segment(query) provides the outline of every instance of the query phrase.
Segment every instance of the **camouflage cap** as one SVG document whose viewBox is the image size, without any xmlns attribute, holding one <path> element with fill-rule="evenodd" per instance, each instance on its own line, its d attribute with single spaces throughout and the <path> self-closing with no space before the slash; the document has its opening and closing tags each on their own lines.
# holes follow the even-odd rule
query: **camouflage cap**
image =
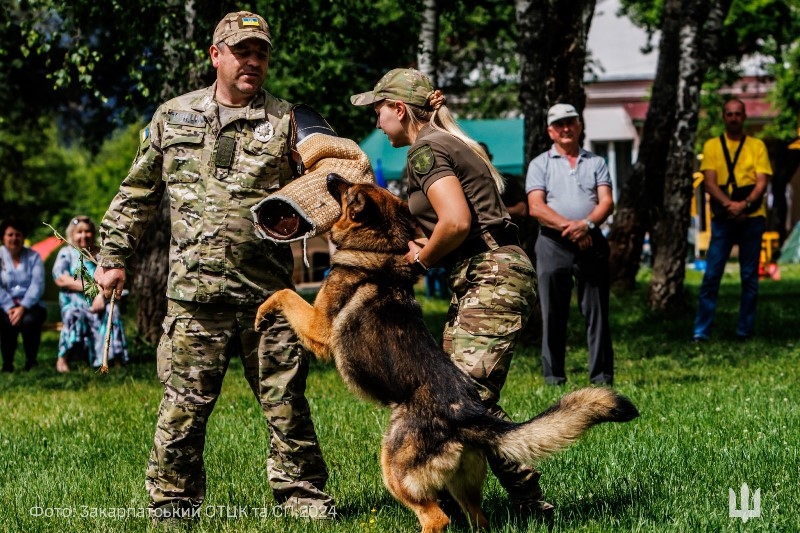
<svg viewBox="0 0 800 533">
<path fill-rule="evenodd" d="M 353 105 L 359 106 L 370 105 L 385 99 L 392 99 L 402 101 L 409 104 L 425 107 L 430 96 L 434 91 L 433 85 L 428 77 L 418 70 L 398 68 L 388 72 L 378 81 L 373 90 L 351 96 L 350 100 Z"/>
<path fill-rule="evenodd" d="M 265 41 L 271 46 L 272 45 L 270 31 L 267 23 L 261 16 L 247 11 L 240 11 L 227 14 L 218 24 L 213 35 L 213 45 L 223 41 L 229 46 L 232 46 L 247 39 L 257 39 Z"/>
</svg>

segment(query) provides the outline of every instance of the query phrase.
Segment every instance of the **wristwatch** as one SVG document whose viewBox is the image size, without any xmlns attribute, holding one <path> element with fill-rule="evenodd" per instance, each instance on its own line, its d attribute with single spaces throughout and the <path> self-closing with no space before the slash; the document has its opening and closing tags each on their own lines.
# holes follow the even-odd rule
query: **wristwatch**
<svg viewBox="0 0 800 533">
<path fill-rule="evenodd" d="M 750 208 L 752 204 L 751 201 L 747 200 L 746 199 L 745 204 L 747 209 L 749 209 Z"/>
<path fill-rule="evenodd" d="M 420 259 L 420 251 L 416 251 L 414 255 L 414 267 L 420 275 L 426 275 L 428 271 L 428 267 L 424 265 Z"/>
<path fill-rule="evenodd" d="M 594 230 L 596 227 L 595 223 L 593 223 L 590 219 L 586 218 L 585 221 L 589 230 Z"/>
</svg>

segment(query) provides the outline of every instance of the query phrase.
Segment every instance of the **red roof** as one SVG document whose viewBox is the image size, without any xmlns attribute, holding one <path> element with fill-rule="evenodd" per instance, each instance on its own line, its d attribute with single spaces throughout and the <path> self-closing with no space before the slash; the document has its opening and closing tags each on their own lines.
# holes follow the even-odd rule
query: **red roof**
<svg viewBox="0 0 800 533">
<path fill-rule="evenodd" d="M 776 116 L 777 112 L 771 107 L 770 103 L 758 98 L 754 98 L 742 97 L 741 99 L 745 104 L 745 108 L 748 118 L 758 120 L 765 120 Z M 649 102 L 629 102 L 624 104 L 625 110 L 634 122 L 644 122 L 646 117 L 649 106 Z"/>
</svg>

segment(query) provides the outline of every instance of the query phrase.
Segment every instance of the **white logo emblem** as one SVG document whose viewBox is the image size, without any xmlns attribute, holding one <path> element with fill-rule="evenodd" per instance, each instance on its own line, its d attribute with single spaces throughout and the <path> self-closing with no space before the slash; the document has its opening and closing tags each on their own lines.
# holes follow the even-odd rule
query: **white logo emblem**
<svg viewBox="0 0 800 533">
<path fill-rule="evenodd" d="M 736 495 L 733 489 L 729 488 L 729 517 L 734 518 L 741 518 L 742 522 L 746 523 L 751 518 L 759 518 L 761 514 L 760 489 L 756 489 L 753 495 L 753 505 L 752 510 L 750 507 L 749 488 L 747 484 L 743 483 L 741 487 L 741 509 L 737 509 L 736 504 Z"/>
<path fill-rule="evenodd" d="M 263 121 L 256 126 L 254 130 L 254 135 L 255 139 L 261 142 L 267 142 L 273 137 L 274 133 L 274 129 L 272 125 L 269 121 Z"/>
</svg>

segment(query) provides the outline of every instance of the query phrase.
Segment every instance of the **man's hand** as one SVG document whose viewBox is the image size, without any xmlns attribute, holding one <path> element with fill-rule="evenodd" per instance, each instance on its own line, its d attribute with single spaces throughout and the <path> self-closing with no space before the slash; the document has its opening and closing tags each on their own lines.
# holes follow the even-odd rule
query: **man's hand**
<svg viewBox="0 0 800 533">
<path fill-rule="evenodd" d="M 732 201 L 728 203 L 725 207 L 728 214 L 729 218 L 734 219 L 741 219 L 745 218 L 745 211 L 747 207 L 746 201 Z"/>
<path fill-rule="evenodd" d="M 581 240 L 590 235 L 589 234 L 589 228 L 585 220 L 570 220 L 563 229 L 561 236 L 580 245 Z"/>
<path fill-rule="evenodd" d="M 94 278 L 102 291 L 103 295 L 107 298 L 111 298 L 112 292 L 116 291 L 116 295 L 120 296 L 124 287 L 126 279 L 125 269 L 121 268 L 111 268 L 107 269 L 102 267 L 97 267 L 94 276 Z"/>
</svg>

